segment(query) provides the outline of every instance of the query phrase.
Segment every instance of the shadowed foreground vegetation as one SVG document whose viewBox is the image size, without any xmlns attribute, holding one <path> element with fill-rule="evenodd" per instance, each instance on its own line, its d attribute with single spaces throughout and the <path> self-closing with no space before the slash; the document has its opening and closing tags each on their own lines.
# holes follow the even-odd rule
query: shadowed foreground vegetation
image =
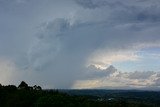
<svg viewBox="0 0 160 107">
<path fill-rule="evenodd" d="M 0 85 L 0 107 L 160 107 L 160 92 L 122 92 L 110 91 L 106 92 L 109 94 L 105 94 L 102 90 L 103 96 L 97 94 L 97 95 L 90 93 L 93 91 L 86 90 L 88 91 L 86 92 L 90 94 L 85 94 L 77 95 L 81 91 L 76 91 L 77 94 L 72 94 L 69 93 L 61 90 L 62 91 L 54 90 L 42 90 L 40 86 L 29 86 L 24 82 L 22 81 L 20 85 L 17 87 L 13 85 L 4 86 Z"/>
</svg>

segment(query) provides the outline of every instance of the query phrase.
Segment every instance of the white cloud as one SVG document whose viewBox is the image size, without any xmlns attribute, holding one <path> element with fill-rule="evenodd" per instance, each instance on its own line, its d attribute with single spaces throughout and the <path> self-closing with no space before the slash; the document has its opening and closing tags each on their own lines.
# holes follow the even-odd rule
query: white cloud
<svg viewBox="0 0 160 107">
<path fill-rule="evenodd" d="M 90 88 L 97 88 L 118 89 L 116 88 L 121 89 L 121 88 L 124 89 L 150 89 L 150 87 L 157 89 L 158 89 L 159 85 L 159 77 L 158 75 L 159 73 L 147 71 L 143 72 L 139 71 L 131 72 L 124 72 L 118 71 L 115 67 L 113 72 L 110 72 L 109 69 L 110 71 L 110 67 L 105 70 L 101 70 L 97 68 L 99 74 L 104 74 L 99 77 L 95 78 L 94 76 L 85 80 L 80 80 L 76 81 L 72 88 L 79 88 L 77 89 L 85 88 L 89 89 Z M 106 75 L 108 74 L 101 71 L 106 71 L 111 73 L 109 74 L 111 75 Z M 90 72 L 90 74 L 91 76 L 93 72 Z M 92 71 L 94 71 L 93 69 Z M 113 69 L 111 70 L 112 71 Z"/>
<path fill-rule="evenodd" d="M 105 53 L 105 50 L 99 50 L 95 52 L 94 52 L 88 60 L 88 65 L 92 64 L 93 65 L 98 66 L 100 68 L 104 69 L 113 63 L 116 62 L 132 61 L 138 61 L 139 59 L 139 57 L 136 53 L 137 51 L 122 50 L 118 51 L 119 50 L 115 51 L 117 50 L 112 51 L 111 49 L 111 52 L 108 52 L 108 49 Z"/>
<path fill-rule="evenodd" d="M 7 58 L 2 58 L 1 56 L 0 61 L 0 81 L 2 85 L 9 84 L 15 84 L 15 81 L 22 81 L 18 79 L 22 78 L 21 77 L 23 72 L 20 72 L 20 71 L 12 60 L 10 60 Z"/>
<path fill-rule="evenodd" d="M 7 81 L 10 80 L 10 79 L 12 75 L 14 70 L 15 70 L 14 66 L 11 62 L 4 59 L 0 59 L 0 82 L 1 80 L 2 84 L 6 84 Z"/>
</svg>

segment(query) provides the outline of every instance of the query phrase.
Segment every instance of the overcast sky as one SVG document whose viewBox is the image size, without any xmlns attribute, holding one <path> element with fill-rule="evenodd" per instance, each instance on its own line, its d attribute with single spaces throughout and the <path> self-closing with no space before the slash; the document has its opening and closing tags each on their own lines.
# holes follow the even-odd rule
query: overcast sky
<svg viewBox="0 0 160 107">
<path fill-rule="evenodd" d="M 0 0 L 0 82 L 2 85 L 13 84 L 18 85 L 22 80 L 26 81 L 29 85 L 35 84 L 40 85 L 44 88 L 92 88 L 115 89 L 160 89 L 160 10 L 160 0 L 81 0 Z"/>
</svg>

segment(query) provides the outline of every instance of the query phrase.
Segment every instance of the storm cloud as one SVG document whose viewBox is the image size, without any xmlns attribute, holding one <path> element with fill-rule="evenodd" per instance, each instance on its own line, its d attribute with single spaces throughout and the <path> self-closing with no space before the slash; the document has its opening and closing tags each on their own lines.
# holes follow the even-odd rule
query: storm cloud
<svg viewBox="0 0 160 107">
<path fill-rule="evenodd" d="M 141 54 L 144 50 L 149 53 L 149 49 L 160 49 L 160 30 L 159 32 L 160 25 L 159 0 L 148 1 L 150 0 L 143 1 L 141 0 L 132 1 L 126 0 L 122 1 L 116 0 L 108 1 L 110 0 L 72 0 L 64 1 L 66 0 L 54 1 L 50 0 L 44 1 L 40 0 L 39 2 L 28 0 L 14 0 L 13 2 L 2 0 L 0 2 L 2 6 L 0 12 L 0 16 L 3 16 L 0 22 L 2 24 L 0 27 L 6 30 L 0 30 L 1 34 L 0 39 L 0 52 L 1 58 L 11 62 L 14 67 L 13 71 L 18 73 L 10 74 L 10 70 L 6 71 L 6 75 L 10 75 L 8 81 L 14 80 L 15 82 L 23 79 L 32 84 L 35 83 L 39 84 L 47 88 L 100 88 L 107 87 L 105 88 L 114 87 L 136 87 L 140 85 L 147 87 L 150 86 L 159 86 L 157 80 L 159 82 L 158 71 L 154 71 L 150 72 L 151 70 L 144 71 L 145 67 L 142 68 L 138 67 L 132 70 L 132 72 L 128 71 L 122 71 L 115 67 L 117 63 L 130 62 L 136 63 L 135 66 L 139 65 L 143 66 L 147 63 L 145 56 Z M 149 58 L 153 60 L 153 52 Z M 2 78 L 2 83 L 7 84 L 6 83 Z M 5 75 L 5 72 L 0 71 L 2 73 Z M 156 52 L 156 56 L 160 53 Z M 158 79 L 153 79 L 154 76 Z M 146 78 L 149 78 L 148 82 Z M 6 69 L 2 67 L 1 69 Z"/>
</svg>

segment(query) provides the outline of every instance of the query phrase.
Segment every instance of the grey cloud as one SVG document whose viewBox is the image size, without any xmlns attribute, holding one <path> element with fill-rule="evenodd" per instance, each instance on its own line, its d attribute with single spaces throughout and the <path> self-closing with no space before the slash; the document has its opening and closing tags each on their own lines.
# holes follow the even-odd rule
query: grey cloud
<svg viewBox="0 0 160 107">
<path fill-rule="evenodd" d="M 98 8 L 104 6 L 105 6 L 109 3 L 105 0 L 75 0 L 77 3 L 78 4 L 84 7 L 85 8 L 93 9 Z"/>
<path fill-rule="evenodd" d="M 157 72 L 155 77 L 154 82 L 151 86 L 158 87 L 160 86 L 160 72 Z"/>
<path fill-rule="evenodd" d="M 31 68 L 39 72 L 43 72 L 44 77 L 42 76 L 41 78 L 45 79 L 45 77 L 52 78 L 52 80 L 48 80 L 49 82 L 53 81 L 53 86 L 57 88 L 67 88 L 71 87 L 72 83 L 83 74 L 81 74 L 83 67 L 82 66 L 84 62 L 85 64 L 85 59 L 88 52 L 88 47 L 85 45 L 89 42 L 86 41 L 82 42 L 84 40 L 79 37 L 80 36 L 81 36 L 78 32 L 79 32 L 79 27 L 74 27 L 72 30 L 72 26 L 69 24 L 68 20 L 62 19 L 57 19 L 52 22 L 51 22 L 44 26 L 44 31 L 40 32 L 40 36 L 37 36 L 36 41 L 30 49 L 28 56 L 29 56 L 29 67 L 27 68 Z M 83 39 L 83 36 L 87 36 L 86 35 L 82 35 Z M 81 48 L 82 50 L 79 49 Z"/>
<path fill-rule="evenodd" d="M 156 5 L 152 5 L 154 6 L 147 7 L 142 9 L 137 15 L 137 20 L 141 21 L 145 21 L 158 22 L 160 21 L 160 14 L 159 16 L 160 12 L 158 11 L 160 8 L 160 7 Z"/>
<path fill-rule="evenodd" d="M 146 33 L 142 35 L 140 34 L 142 34 L 144 30 L 138 31 L 135 35 L 135 30 L 129 29 L 127 32 L 126 29 L 128 28 L 124 28 L 120 29 L 113 26 L 108 25 L 108 23 L 80 23 L 70 24 L 70 21 L 66 19 L 57 19 L 52 22 L 48 22 L 47 24 L 42 26 L 43 31 L 40 31 L 39 36 L 37 36 L 34 44 L 31 48 L 29 52 L 29 68 L 33 68 L 34 70 L 43 72 L 43 76 L 41 76 L 42 80 L 44 80 L 46 76 L 48 81 L 52 81 L 54 87 L 61 88 L 68 88 L 72 86 L 76 80 L 79 80 L 87 78 L 95 78 L 100 77 L 103 75 L 110 75 L 108 74 L 113 73 L 116 71 L 113 69 L 106 69 L 102 74 L 97 72 L 86 74 L 89 76 L 85 76 L 86 69 L 85 66 L 87 60 L 89 56 L 97 50 L 100 49 L 105 49 L 107 53 L 110 52 L 110 48 L 113 51 L 117 51 L 122 49 L 126 50 L 133 47 L 132 46 L 132 45 L 142 43 L 150 42 L 152 43 L 156 39 L 151 40 L 153 37 L 150 36 L 148 32 L 147 36 Z M 135 76 L 131 76 L 131 78 L 135 78 Z M 128 35 L 130 35 L 130 38 L 128 38 Z M 156 41 L 159 41 L 158 37 Z M 51 80 L 48 78 L 52 78 Z M 146 74 L 145 77 L 147 76 Z"/>
<path fill-rule="evenodd" d="M 114 88 L 123 89 L 132 89 L 149 90 L 159 90 L 159 84 L 160 80 L 159 76 L 159 72 L 144 71 L 126 72 L 119 71 L 113 66 L 112 65 L 107 68 L 103 70 L 96 68 L 93 65 L 89 67 L 90 72 L 87 75 L 89 76 L 85 79 L 88 80 L 92 81 L 91 82 L 95 80 L 99 81 L 98 82 L 94 87 L 99 88 L 103 88 L 116 89 Z M 119 87 L 111 86 L 113 85 L 109 83 L 111 83 L 115 84 L 115 82 L 118 86 Z M 105 85 L 107 86 L 103 85 L 103 84 L 107 84 Z M 122 84 L 120 85 L 117 84 Z M 102 84 L 100 83 L 104 83 Z"/>
<path fill-rule="evenodd" d="M 160 78 L 158 78 L 155 82 L 154 86 L 158 86 L 159 88 L 160 84 Z"/>
<path fill-rule="evenodd" d="M 122 22 L 140 23 L 147 22 L 147 23 L 151 22 L 149 23 L 159 22 L 160 20 L 160 18 L 159 11 L 158 11 L 160 7 L 159 7 L 155 4 L 154 6 L 142 7 L 144 6 L 140 7 L 136 6 L 132 6 L 125 8 L 127 7 L 121 8 L 123 7 L 117 7 L 115 11 L 113 13 L 115 14 L 111 15 L 111 18 L 115 19 L 113 20 L 118 20 Z"/>
<path fill-rule="evenodd" d="M 107 0 L 76 0 L 77 4 L 84 7 L 84 8 L 95 9 L 96 12 L 96 8 L 101 9 L 106 11 L 106 15 L 110 14 L 109 19 L 110 20 L 114 21 L 112 22 L 118 22 L 116 21 L 123 23 L 121 22 L 133 23 L 138 22 L 142 23 L 143 21 L 150 22 L 159 22 L 160 20 L 160 15 L 159 8 L 160 10 L 159 4 L 160 2 L 156 3 L 158 2 L 148 1 L 140 3 L 138 3 L 142 1 L 130 1 L 126 0 L 122 1 L 115 0 L 111 1 Z M 150 5 L 145 5 L 149 2 Z M 137 5 L 140 4 L 142 5 Z"/>
<path fill-rule="evenodd" d="M 152 85 L 148 85 L 151 87 L 159 88 L 160 87 L 160 83 L 158 82 L 160 82 L 160 78 L 159 78 L 157 79 L 156 79 Z"/>
<path fill-rule="evenodd" d="M 119 7 L 124 8 L 128 8 L 130 7 L 126 5 L 128 4 L 124 4 L 129 1 L 125 1 L 111 0 L 113 1 L 107 0 L 75 0 L 77 4 L 78 4 L 86 9 L 96 9 L 106 7 L 112 8 L 113 9 Z"/>
<path fill-rule="evenodd" d="M 152 71 L 146 71 L 148 72 L 144 71 L 144 72 L 137 71 L 130 73 L 129 74 L 128 78 L 131 79 L 146 79 L 155 74 L 156 74 L 156 73 Z"/>
<path fill-rule="evenodd" d="M 118 74 L 114 76 L 120 78 L 118 77 L 122 77 L 128 79 L 134 80 L 135 79 L 143 81 L 148 79 L 152 76 L 157 74 L 157 77 L 159 77 L 157 73 L 158 72 L 148 71 L 141 71 L 127 72 L 119 71 L 112 65 L 111 65 L 105 69 L 104 70 L 97 68 L 93 65 L 92 65 L 88 67 L 89 72 L 88 76 L 89 75 L 93 78 L 103 78 L 103 77 L 107 78 L 107 77 L 112 75 L 112 74 L 116 73 Z"/>
<path fill-rule="evenodd" d="M 110 0 L 75 0 L 79 4 L 76 8 L 73 1 L 62 1 L 57 0 L 38 1 L 31 1 L 27 4 L 20 5 L 15 3 L 20 0 L 0 0 L 0 12 L 3 14 L 0 14 L 2 20 L 0 20 L 1 35 L 5 35 L 0 37 L 0 48 L 2 51 L 0 52 L 1 56 L 6 56 L 10 58 L 15 58 L 14 62 L 15 61 L 18 67 L 25 66 L 25 70 L 32 70 L 34 71 L 29 73 L 34 77 L 26 77 L 26 79 L 35 81 L 39 81 L 39 83 L 44 83 L 48 84 L 52 87 L 59 88 L 69 88 L 73 85 L 75 81 L 90 78 L 99 78 L 108 77 L 112 74 L 117 73 L 117 70 L 111 66 L 111 67 L 101 71 L 101 70 L 95 68 L 91 70 L 85 68 L 87 60 L 92 54 L 98 50 L 103 50 L 107 53 L 120 51 L 131 50 L 136 45 L 147 43 L 147 44 L 154 43 L 159 43 L 160 39 L 159 22 L 160 21 L 159 8 L 158 4 L 148 0 L 146 1 L 132 1 L 126 0 L 122 1 L 116 0 L 108 1 Z M 128 79 L 142 79 L 149 78 L 153 73 L 134 72 L 129 75 Z M 35 27 L 40 25 L 42 22 L 42 25 L 39 32 Z M 120 73 L 118 77 L 123 77 L 125 73 Z M 31 36 L 36 32 L 38 32 L 35 38 Z M 26 58 L 26 53 L 29 55 Z M 78 8 L 82 6 L 85 8 Z M 10 33 L 7 33 L 9 29 Z M 70 16 L 70 12 L 72 13 Z M 85 72 L 89 72 L 88 74 Z"/>
<path fill-rule="evenodd" d="M 86 79 L 91 79 L 100 78 L 107 77 L 116 72 L 117 72 L 117 69 L 113 66 L 112 65 L 103 70 L 95 67 L 94 65 L 90 65 L 86 70 L 86 72 L 84 77 L 86 77 L 84 79 L 88 78 Z"/>
<path fill-rule="evenodd" d="M 45 23 L 40 26 L 40 27 L 42 30 L 41 32 L 36 35 L 40 41 L 48 42 L 47 41 L 49 37 L 51 41 L 54 39 L 59 39 L 61 35 L 62 36 L 66 36 L 62 34 L 64 33 L 64 32 L 70 29 L 71 26 L 70 25 L 69 21 L 66 19 L 60 18 L 58 18 L 56 19 L 52 22 Z"/>
</svg>

